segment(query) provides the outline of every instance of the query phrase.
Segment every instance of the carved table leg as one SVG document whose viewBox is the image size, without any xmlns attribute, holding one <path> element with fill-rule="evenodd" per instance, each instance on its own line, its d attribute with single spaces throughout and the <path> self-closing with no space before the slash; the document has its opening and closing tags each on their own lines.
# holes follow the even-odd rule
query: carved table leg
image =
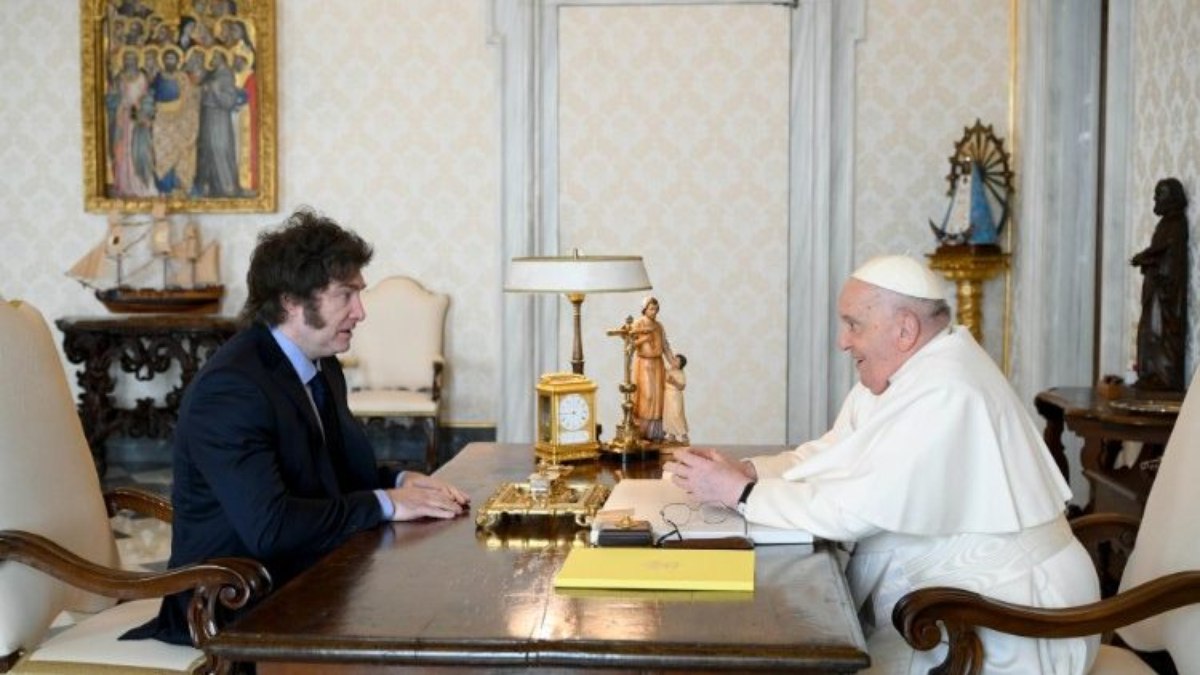
<svg viewBox="0 0 1200 675">
<path fill-rule="evenodd" d="M 71 363 L 83 365 L 76 377 L 80 389 L 78 409 L 85 435 L 93 454 L 98 473 L 103 476 L 107 467 L 106 440 L 117 432 L 133 437 L 168 438 L 173 430 L 183 392 L 203 363 L 236 330 L 233 322 L 163 315 L 141 322 L 136 319 L 100 320 L 98 325 L 79 326 L 87 320 L 65 319 L 56 322 L 63 331 L 64 354 Z M 162 406 L 153 397 L 139 398 L 133 408 L 117 408 L 113 395 L 117 383 L 113 372 L 130 374 L 138 381 L 148 382 L 167 372 L 176 361 L 180 365 L 181 382 L 168 393 Z"/>
<path fill-rule="evenodd" d="M 1085 475 L 1088 479 L 1090 491 L 1088 501 L 1083 510 L 1084 514 L 1094 513 L 1096 496 L 1098 487 L 1097 482 L 1088 474 L 1101 471 L 1105 453 L 1105 440 L 1098 436 L 1084 436 L 1084 443 L 1081 452 L 1081 465 Z"/>
<path fill-rule="evenodd" d="M 80 388 L 78 410 L 85 436 L 90 447 L 98 474 L 103 477 L 107 469 L 106 440 L 117 427 L 112 397 L 116 384 L 110 373 L 114 352 L 112 341 L 107 336 L 90 333 L 65 334 L 64 341 L 64 352 L 71 363 L 83 364 L 83 368 L 77 375 L 77 382 Z"/>
<path fill-rule="evenodd" d="M 1064 427 L 1064 413 L 1062 408 L 1039 399 L 1035 399 L 1035 406 L 1038 412 L 1046 421 L 1043 438 L 1057 466 L 1066 480 L 1070 480 L 1068 460 L 1065 455 L 1065 450 L 1062 438 Z"/>
</svg>

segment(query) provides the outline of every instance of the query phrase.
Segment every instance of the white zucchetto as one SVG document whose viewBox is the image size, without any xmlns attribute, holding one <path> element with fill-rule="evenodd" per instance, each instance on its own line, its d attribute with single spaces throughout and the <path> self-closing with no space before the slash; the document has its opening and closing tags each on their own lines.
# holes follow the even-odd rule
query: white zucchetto
<svg viewBox="0 0 1200 675">
<path fill-rule="evenodd" d="M 886 255 L 872 258 L 853 272 L 851 277 L 878 287 L 886 289 L 909 297 L 932 300 L 946 300 L 941 280 L 929 269 L 913 258 L 903 255 Z"/>
</svg>

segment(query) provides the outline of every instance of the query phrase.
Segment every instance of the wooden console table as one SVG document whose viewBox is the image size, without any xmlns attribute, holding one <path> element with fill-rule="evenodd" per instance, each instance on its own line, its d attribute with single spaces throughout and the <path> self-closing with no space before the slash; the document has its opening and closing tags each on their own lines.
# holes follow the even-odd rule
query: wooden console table
<svg viewBox="0 0 1200 675">
<path fill-rule="evenodd" d="M 1150 393 L 1125 388 L 1117 399 L 1101 396 L 1093 387 L 1057 387 L 1040 392 L 1035 398 L 1035 407 L 1047 421 L 1043 437 L 1065 477 L 1068 467 L 1062 440 L 1064 426 L 1084 440 L 1079 462 L 1092 490 L 1085 512 L 1112 511 L 1140 515 L 1157 471 L 1158 460 L 1175 424 L 1177 414 L 1142 413 L 1123 410 L 1113 406 L 1113 401 L 1163 399 L 1182 400 L 1182 394 Z M 1134 467 L 1116 468 L 1115 462 L 1123 441 L 1144 442 L 1145 446 Z"/>
<path fill-rule="evenodd" d="M 76 377 L 80 388 L 78 410 L 98 471 L 102 477 L 107 468 L 105 443 L 110 436 L 118 432 L 134 437 L 166 438 L 173 429 L 183 391 L 205 360 L 236 331 L 236 321 L 227 317 L 181 314 L 146 314 L 59 318 L 54 324 L 63 332 L 64 353 L 69 361 L 82 366 Z M 180 367 L 180 382 L 167 394 L 161 405 L 152 398 L 140 398 L 133 409 L 117 408 L 112 395 L 115 388 L 114 361 L 121 372 L 131 374 L 139 381 L 149 381 L 168 370 L 176 361 Z"/>
</svg>

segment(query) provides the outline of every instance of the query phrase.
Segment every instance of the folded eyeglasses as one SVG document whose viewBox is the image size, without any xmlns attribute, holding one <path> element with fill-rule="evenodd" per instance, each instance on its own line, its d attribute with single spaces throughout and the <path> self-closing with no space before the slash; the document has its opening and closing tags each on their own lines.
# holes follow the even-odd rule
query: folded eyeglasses
<svg viewBox="0 0 1200 675">
<path fill-rule="evenodd" d="M 706 501 L 698 503 L 673 502 L 665 505 L 661 508 L 659 514 L 663 521 L 672 528 L 654 541 L 655 546 L 661 546 L 664 542 L 673 537 L 680 541 L 684 541 L 683 530 L 697 515 L 701 522 L 708 524 L 721 524 L 732 518 L 741 521 L 744 536 L 748 536 L 748 526 L 746 522 L 738 512 L 716 501 Z"/>
</svg>

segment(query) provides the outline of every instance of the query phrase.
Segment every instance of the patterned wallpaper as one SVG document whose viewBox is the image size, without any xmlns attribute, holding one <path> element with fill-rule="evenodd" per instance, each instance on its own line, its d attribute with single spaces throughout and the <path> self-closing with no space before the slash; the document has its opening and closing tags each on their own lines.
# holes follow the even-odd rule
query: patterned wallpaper
<svg viewBox="0 0 1200 675">
<path fill-rule="evenodd" d="M 686 400 L 692 438 L 718 443 L 773 443 L 784 439 L 786 379 L 787 178 L 788 11 L 772 6 L 639 7 L 565 8 L 560 12 L 560 242 L 564 251 L 576 246 L 587 253 L 629 253 L 643 255 L 672 348 L 688 357 Z M 641 294 L 591 296 L 584 304 L 586 370 L 601 386 L 598 402 L 604 427 L 613 429 L 621 417 L 616 383 L 622 379 L 622 342 L 603 333 L 641 310 Z M 562 364 L 570 359 L 569 312 L 563 311 Z"/>
<path fill-rule="evenodd" d="M 1135 84 L 1132 198 L 1130 229 L 1133 253 L 1148 245 L 1158 217 L 1153 214 L 1153 191 L 1158 180 L 1174 176 L 1181 181 L 1189 199 L 1188 217 L 1191 228 L 1189 246 L 1191 252 L 1189 302 L 1188 374 L 1195 369 L 1197 342 L 1200 338 L 1200 262 L 1196 224 L 1200 211 L 1200 48 L 1194 37 L 1200 29 L 1200 4 L 1192 0 L 1165 0 L 1161 2 L 1136 4 L 1137 12 L 1134 28 L 1134 80 Z M 1140 300 L 1141 274 L 1132 274 L 1126 344 L 1127 362 L 1132 362 L 1135 354 L 1136 327 L 1141 309 Z"/>
<path fill-rule="evenodd" d="M 868 6 L 866 36 L 858 48 L 857 124 L 855 191 L 855 265 L 881 253 L 905 253 L 920 257 L 935 250 L 937 243 L 927 224 L 930 219 L 940 223 L 947 205 L 947 175 L 954 144 L 978 118 L 991 125 L 1012 153 L 1013 142 L 1008 127 L 1009 65 L 1009 3 L 992 0 L 909 2 L 871 0 Z M 1000 278 L 984 284 L 984 346 L 1000 361 L 1004 286 Z"/>
<path fill-rule="evenodd" d="M 775 442 L 783 439 L 785 353 L 787 33 L 785 9 L 776 6 L 566 7 L 562 13 L 562 72 L 561 242 L 589 253 L 639 252 L 645 255 L 672 344 L 694 359 L 687 403 L 706 439 Z M 221 240 L 226 313 L 234 313 L 246 295 L 242 276 L 256 234 L 301 204 L 311 204 L 374 241 L 378 253 L 368 278 L 407 272 L 449 296 L 447 419 L 452 423 L 493 423 L 499 296 L 497 52 L 488 44 L 487 0 L 285 0 L 278 3 L 280 213 L 199 217 L 207 234 Z M 946 159 L 963 128 L 980 117 L 1007 138 L 1009 3 L 991 0 L 867 1 L 865 38 L 858 45 L 854 222 L 855 262 L 884 251 L 931 252 L 935 245 L 925 222 L 944 210 Z M 0 75 L 10 93 L 0 99 L 0 161 L 9 169 L 1 178 L 0 293 L 33 301 L 50 317 L 102 312 L 100 305 L 62 272 L 103 232 L 104 216 L 83 213 L 78 0 L 5 0 L 0 3 Z M 1191 0 L 1136 4 L 1136 128 L 1131 240 L 1143 246 L 1153 226 L 1150 197 L 1156 179 L 1175 174 L 1195 196 L 1200 82 L 1195 34 L 1200 15 Z M 620 370 L 618 348 L 603 332 L 640 307 L 637 295 L 596 295 L 584 304 L 587 370 L 602 385 L 602 419 L 611 427 Z M 1002 285 L 988 285 L 987 347 L 998 354 Z M 563 311 L 563 350 L 569 349 L 567 311 Z"/>
<path fill-rule="evenodd" d="M 487 7 L 480 0 L 361 0 L 333 3 L 316 0 L 287 0 L 278 3 L 280 213 L 199 216 L 203 230 L 222 244 L 222 274 L 228 289 L 223 312 L 235 314 L 245 297 L 244 273 L 257 233 L 307 203 L 357 231 L 376 246 L 375 260 L 367 271 L 368 282 L 393 273 L 409 274 L 452 298 L 447 324 L 447 420 L 492 422 L 499 265 L 491 254 L 497 243 L 497 132 L 494 51 L 487 45 Z M 83 213 L 78 0 L 5 0 L 0 3 L 0 74 L 12 94 L 0 100 L 0 155 L 12 169 L 0 179 L 0 200 L 6 223 L 0 230 L 0 245 L 8 254 L 0 269 L 0 294 L 34 301 L 48 317 L 104 312 L 98 302 L 62 272 L 103 234 L 104 216 Z M 123 399 L 141 390 L 118 391 Z"/>
</svg>

